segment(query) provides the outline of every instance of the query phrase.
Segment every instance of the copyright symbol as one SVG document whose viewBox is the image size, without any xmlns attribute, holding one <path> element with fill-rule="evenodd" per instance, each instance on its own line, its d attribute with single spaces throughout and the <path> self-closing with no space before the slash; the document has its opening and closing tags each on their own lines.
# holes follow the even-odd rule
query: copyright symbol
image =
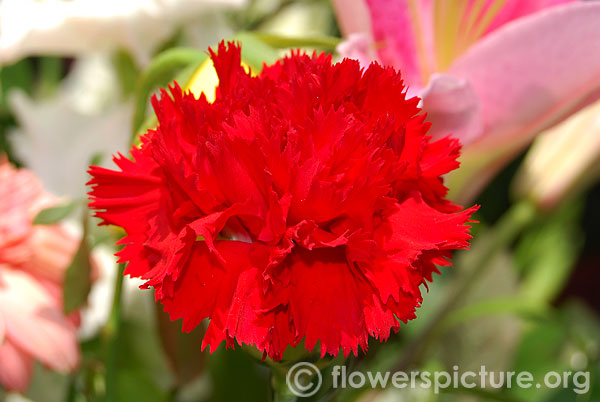
<svg viewBox="0 0 600 402">
<path fill-rule="evenodd" d="M 322 376 L 319 370 L 315 365 L 308 362 L 299 362 L 290 368 L 286 376 L 286 382 L 291 393 L 298 397 L 310 397 L 318 392 L 322 384 Z M 316 376 L 316 380 L 314 382 L 312 378 Z"/>
</svg>

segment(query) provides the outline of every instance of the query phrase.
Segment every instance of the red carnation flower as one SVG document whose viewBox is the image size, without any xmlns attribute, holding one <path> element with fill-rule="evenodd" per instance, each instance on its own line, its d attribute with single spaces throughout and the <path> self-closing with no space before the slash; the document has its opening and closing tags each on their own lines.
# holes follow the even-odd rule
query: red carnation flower
<svg viewBox="0 0 600 402">
<path fill-rule="evenodd" d="M 419 285 L 431 280 L 437 265 L 449 265 L 450 250 L 468 248 L 468 221 L 475 208 L 464 210 L 445 199 L 446 191 L 440 176 L 458 167 L 459 142 L 451 137 L 432 142 L 424 115 L 418 115 L 418 98 L 406 99 L 400 73 L 376 64 L 363 71 L 353 59 L 332 65 L 331 56 L 294 53 L 252 77 L 242 66 L 239 46 L 221 43 L 217 53 L 210 52 L 220 80 L 214 103 L 183 92 L 177 84 L 152 102 L 160 125 L 143 136 L 141 146 L 131 149 L 132 161 L 119 154 L 114 160 L 120 171 L 91 167 L 91 205 L 105 224 L 121 226 L 128 233 L 121 241 L 120 262 L 128 262 L 126 274 L 146 280 L 173 320 L 183 318 L 183 330 L 190 331 L 207 317 L 211 319 L 202 346 L 215 350 L 224 339 L 229 348 L 236 344 L 251 344 L 278 361 L 288 345 L 295 346 L 303 339 L 309 351 L 320 341 L 322 355 L 366 351 L 369 335 L 383 341 L 405 321 L 415 318 L 415 310 L 422 301 Z"/>
</svg>

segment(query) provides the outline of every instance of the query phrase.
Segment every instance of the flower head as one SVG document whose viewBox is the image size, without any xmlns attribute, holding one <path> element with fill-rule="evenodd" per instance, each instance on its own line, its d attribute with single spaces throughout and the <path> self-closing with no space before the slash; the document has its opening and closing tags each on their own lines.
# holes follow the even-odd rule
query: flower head
<svg viewBox="0 0 600 402">
<path fill-rule="evenodd" d="M 426 135 L 429 125 L 417 107 L 418 98 L 406 99 L 400 73 L 374 63 L 364 72 L 353 59 L 332 65 L 331 56 L 295 52 L 254 76 L 242 66 L 239 47 L 220 43 L 218 53 L 210 51 L 219 79 L 214 103 L 209 103 L 203 93 L 199 99 L 175 86 L 152 101 L 160 124 L 142 137 L 142 145 L 131 150 L 133 161 L 119 154 L 115 159 L 119 171 L 91 167 L 91 205 L 105 224 L 119 225 L 127 232 L 119 257 L 128 263 L 126 274 L 145 279 L 173 319 L 183 318 L 183 330 L 191 330 L 208 316 L 211 320 L 202 345 L 215 349 L 224 339 L 228 346 L 251 343 L 273 359 L 280 359 L 286 347 L 303 341 L 310 351 L 320 341 L 321 354 L 358 353 L 359 347 L 366 351 L 369 335 L 383 341 L 404 322 L 415 317 L 415 310 L 421 302 L 420 285 L 431 279 L 437 265 L 448 265 L 451 250 L 468 247 L 468 221 L 474 209 L 464 210 L 448 201 L 440 176 L 458 167 L 459 142 L 449 137 L 434 142 Z"/>
<path fill-rule="evenodd" d="M 78 240 L 58 226 L 32 226 L 33 217 L 44 207 L 50 206 L 54 201 L 52 196 L 44 191 L 38 179 L 27 170 L 16 170 L 5 161 L 0 160 L 0 383 L 8 390 L 25 391 L 32 373 L 34 360 L 39 360 L 45 365 L 59 371 L 69 371 L 76 367 L 79 357 L 76 335 L 75 317 L 68 318 L 63 314 L 62 301 L 62 283 L 66 268 L 74 255 Z"/>
</svg>

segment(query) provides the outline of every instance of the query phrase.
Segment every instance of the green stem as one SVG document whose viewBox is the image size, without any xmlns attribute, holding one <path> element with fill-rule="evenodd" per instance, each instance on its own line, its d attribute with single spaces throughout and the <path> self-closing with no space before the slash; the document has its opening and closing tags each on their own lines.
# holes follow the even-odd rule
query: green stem
<svg viewBox="0 0 600 402">
<path fill-rule="evenodd" d="M 104 332 L 105 339 L 107 346 L 106 369 L 106 402 L 115 402 L 118 400 L 117 389 L 117 382 L 119 346 L 121 323 L 122 292 L 124 275 L 125 264 L 119 264 L 119 268 L 115 280 L 113 303 L 109 319 L 105 327 Z"/>
<path fill-rule="evenodd" d="M 272 402 L 295 402 L 298 398 L 292 393 L 287 385 L 285 377 L 286 373 L 279 372 L 275 369 L 271 369 L 271 388 L 272 392 L 271 399 Z"/>
<path fill-rule="evenodd" d="M 261 16 L 245 23 L 243 29 L 249 31 L 253 31 L 257 29 L 261 25 L 278 14 L 290 5 L 293 4 L 293 0 L 282 0 L 278 4 L 276 9 L 272 11 L 265 15 L 261 15 Z"/>
<path fill-rule="evenodd" d="M 428 324 L 415 340 L 406 346 L 406 353 L 396 368 L 397 371 L 404 371 L 414 365 L 419 363 L 434 340 L 438 337 L 447 317 L 467 294 L 482 275 L 490 267 L 492 259 L 501 251 L 510 245 L 518 236 L 538 215 L 534 205 L 525 200 L 515 204 L 506 212 L 492 229 L 482 238 L 481 242 L 473 245 L 472 250 L 473 256 L 462 267 L 462 272 L 456 276 L 453 284 L 449 289 L 445 299 L 441 304 L 441 307 L 430 320 Z"/>
</svg>

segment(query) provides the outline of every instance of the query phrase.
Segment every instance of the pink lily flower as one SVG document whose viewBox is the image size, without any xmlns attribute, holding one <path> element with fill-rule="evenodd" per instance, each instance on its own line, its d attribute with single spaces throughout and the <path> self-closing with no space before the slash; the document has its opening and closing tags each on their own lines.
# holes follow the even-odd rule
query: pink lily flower
<svg viewBox="0 0 600 402">
<path fill-rule="evenodd" d="M 454 197 L 461 203 L 472 199 L 503 165 L 530 143 L 534 136 L 600 97 L 600 1 L 542 0 L 333 0 L 342 32 L 348 39 L 338 49 L 343 56 L 357 58 L 364 63 L 374 60 L 400 69 L 410 89 L 408 95 L 420 95 L 424 109 L 433 125 L 432 136 L 451 134 L 460 138 L 464 146 L 461 169 L 449 178 Z"/>
<path fill-rule="evenodd" d="M 62 293 L 62 283 L 65 272 L 77 248 L 78 240 L 58 225 L 32 225 L 32 220 L 40 210 L 53 204 L 56 199 L 44 191 L 38 179 L 30 171 L 14 169 L 6 160 L 0 160 L 0 384 L 8 390 L 22 392 L 26 390 L 32 375 L 34 359 L 55 371 L 66 372 L 73 370 L 79 363 L 79 352 L 76 335 L 78 315 L 66 317 L 63 312 Z"/>
</svg>

